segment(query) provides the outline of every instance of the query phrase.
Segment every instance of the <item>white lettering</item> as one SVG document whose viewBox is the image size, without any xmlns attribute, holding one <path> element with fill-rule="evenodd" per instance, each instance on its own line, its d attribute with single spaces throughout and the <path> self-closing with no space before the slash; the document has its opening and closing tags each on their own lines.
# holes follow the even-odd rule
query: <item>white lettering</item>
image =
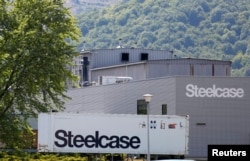
<svg viewBox="0 0 250 161">
<path fill-rule="evenodd" d="M 217 149 L 212 149 L 212 156 L 220 156 L 224 157 L 222 156 L 226 157 L 225 156 L 229 157 L 230 156 L 246 156 L 246 151 L 235 151 L 231 149 L 228 151 L 220 151 Z"/>
<path fill-rule="evenodd" d="M 189 97 L 206 97 L 213 98 L 243 98 L 244 96 L 244 90 L 241 88 L 220 88 L 215 86 L 217 85 L 213 84 L 212 87 L 208 87 L 210 88 L 199 87 L 196 85 L 191 84 L 187 84 L 186 87 L 186 96 Z"/>
<path fill-rule="evenodd" d="M 218 149 L 212 149 L 212 156 L 218 156 Z"/>
</svg>

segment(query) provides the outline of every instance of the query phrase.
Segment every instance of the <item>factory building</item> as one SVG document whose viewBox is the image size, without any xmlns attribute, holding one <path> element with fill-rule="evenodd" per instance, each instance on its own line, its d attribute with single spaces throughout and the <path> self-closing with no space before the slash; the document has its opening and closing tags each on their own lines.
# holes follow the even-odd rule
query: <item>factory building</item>
<svg viewBox="0 0 250 161">
<path fill-rule="evenodd" d="M 189 157 L 207 157 L 207 145 L 212 144 L 250 144 L 250 77 L 231 77 L 231 62 L 227 61 L 187 58 L 179 58 L 172 52 L 161 50 L 152 50 L 133 48 L 117 48 L 115 49 L 100 49 L 96 50 L 82 51 L 80 56 L 76 60 L 78 65 L 75 68 L 81 79 L 79 83 L 82 88 L 76 89 L 69 89 L 67 94 L 73 99 L 65 103 L 65 112 L 90 113 L 133 114 L 147 114 L 147 110 L 143 95 L 148 93 L 154 95 L 150 104 L 150 114 L 165 115 L 190 115 L 189 152 Z"/>
<path fill-rule="evenodd" d="M 107 77 L 105 76 L 118 77 L 128 77 L 134 80 L 144 80 L 154 78 L 177 75 L 202 76 L 231 76 L 231 61 L 210 60 L 206 59 L 184 58 L 178 58 L 173 52 L 169 52 L 164 50 L 154 50 L 135 48 L 116 48 L 114 49 L 98 49 L 86 51 L 82 51 L 79 57 L 76 58 L 74 63 L 77 65 L 71 70 L 75 73 L 81 78 L 79 84 L 82 86 L 89 85 L 90 83 L 99 84 L 103 76 Z"/>
<path fill-rule="evenodd" d="M 78 89 L 71 89 L 68 93 L 72 100 L 67 102 L 65 112 L 90 113 L 104 113 L 127 114 L 147 114 L 147 111 L 143 95 L 148 93 L 153 95 L 150 105 L 150 114 L 161 115 L 190 115 L 189 151 L 189 157 L 207 157 L 207 145 L 212 144 L 250 144 L 250 78 L 221 77 L 193 76 L 173 76 L 137 81 L 132 81 L 127 83 L 123 83 L 95 86 Z"/>
</svg>

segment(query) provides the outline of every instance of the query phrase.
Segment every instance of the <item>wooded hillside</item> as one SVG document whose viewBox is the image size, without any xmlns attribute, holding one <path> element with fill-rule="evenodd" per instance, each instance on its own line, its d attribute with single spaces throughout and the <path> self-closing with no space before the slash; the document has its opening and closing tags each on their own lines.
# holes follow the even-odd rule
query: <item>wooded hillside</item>
<svg viewBox="0 0 250 161">
<path fill-rule="evenodd" d="M 250 76 L 250 12 L 250 5 L 249 0 L 188 0 L 190 1 L 182 0 L 127 0 L 107 8 L 99 10 L 94 10 L 90 12 L 84 12 L 77 16 L 81 30 L 83 34 L 82 41 L 78 49 L 80 50 L 83 46 L 84 41 L 86 49 L 107 48 L 116 48 L 119 44 L 119 38 L 123 46 L 130 47 L 135 47 L 153 49 L 173 50 L 177 57 L 189 57 L 204 58 L 224 60 L 232 60 L 233 76 Z"/>
</svg>

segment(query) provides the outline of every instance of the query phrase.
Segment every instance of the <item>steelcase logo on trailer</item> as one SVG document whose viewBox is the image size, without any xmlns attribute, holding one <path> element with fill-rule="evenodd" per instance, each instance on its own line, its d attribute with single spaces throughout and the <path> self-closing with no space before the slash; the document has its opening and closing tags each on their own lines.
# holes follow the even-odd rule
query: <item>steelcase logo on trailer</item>
<svg viewBox="0 0 250 161">
<path fill-rule="evenodd" d="M 214 98 L 243 98 L 244 96 L 244 90 L 241 88 L 222 88 L 218 87 L 214 84 L 210 87 L 204 88 L 206 87 L 200 87 L 197 85 L 191 84 L 187 84 L 186 87 L 186 96 L 189 97 L 197 97 L 205 98 L 203 97 Z"/>
<path fill-rule="evenodd" d="M 134 149 L 138 149 L 140 147 L 141 141 L 139 137 L 137 136 L 127 137 L 129 136 L 118 136 L 114 135 L 110 136 L 100 134 L 99 131 L 95 131 L 95 135 L 88 135 L 84 136 L 80 134 L 75 135 L 74 136 L 72 131 L 67 131 L 60 129 L 55 132 L 55 135 L 56 141 L 54 141 L 55 146 L 62 148 L 66 147 L 71 148 L 81 148 L 85 146 L 87 148 L 103 148 L 101 149 L 109 148 L 113 149 L 115 148 L 126 149 L 130 148 Z"/>
</svg>

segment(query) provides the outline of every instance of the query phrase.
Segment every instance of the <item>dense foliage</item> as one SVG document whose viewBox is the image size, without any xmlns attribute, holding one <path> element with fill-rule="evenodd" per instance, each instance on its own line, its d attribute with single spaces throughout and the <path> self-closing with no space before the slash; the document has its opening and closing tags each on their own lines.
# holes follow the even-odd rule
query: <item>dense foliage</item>
<svg viewBox="0 0 250 161">
<path fill-rule="evenodd" d="M 20 153 L 4 152 L 0 152 L 0 160 L 3 161 L 58 161 L 56 160 L 65 161 L 87 161 L 88 159 L 88 157 L 86 156 L 82 156 L 78 154 L 54 154 L 50 153 L 46 154 L 42 153 L 23 153 L 25 152 Z M 103 158 L 99 158 L 100 161 L 104 161 L 104 159 Z M 90 160 L 94 160 L 92 155 L 90 159 Z"/>
<path fill-rule="evenodd" d="M 250 75 L 250 11 L 250 5 L 249 0 L 188 0 L 190 1 L 182 0 L 124 0 L 122 3 L 102 10 L 96 10 L 92 12 L 85 12 L 78 16 L 79 25 L 84 36 L 78 50 L 82 48 L 83 42 L 86 42 L 84 47 L 88 49 L 97 48 L 113 48 L 119 45 L 119 38 L 123 46 L 130 47 L 137 47 L 154 49 L 173 50 L 178 57 L 192 57 L 225 60 L 231 60 L 233 64 L 233 75 L 238 76 Z"/>
<path fill-rule="evenodd" d="M 46 112 L 55 108 L 60 110 L 63 105 L 63 98 L 67 98 L 64 94 L 66 88 L 65 84 L 66 80 L 75 78 L 66 66 L 70 64 L 72 59 L 76 53 L 75 47 L 69 44 L 69 40 L 77 40 L 80 33 L 74 20 L 69 11 L 63 6 L 63 2 L 59 0 L 54 1 L 50 0 L 1 0 L 0 3 L 0 89 L 0 143 L 4 143 L 5 147 L 16 148 L 26 147 L 31 144 L 33 140 L 28 139 L 32 133 L 31 129 L 26 120 L 30 117 L 36 117 L 37 112 Z"/>
</svg>

